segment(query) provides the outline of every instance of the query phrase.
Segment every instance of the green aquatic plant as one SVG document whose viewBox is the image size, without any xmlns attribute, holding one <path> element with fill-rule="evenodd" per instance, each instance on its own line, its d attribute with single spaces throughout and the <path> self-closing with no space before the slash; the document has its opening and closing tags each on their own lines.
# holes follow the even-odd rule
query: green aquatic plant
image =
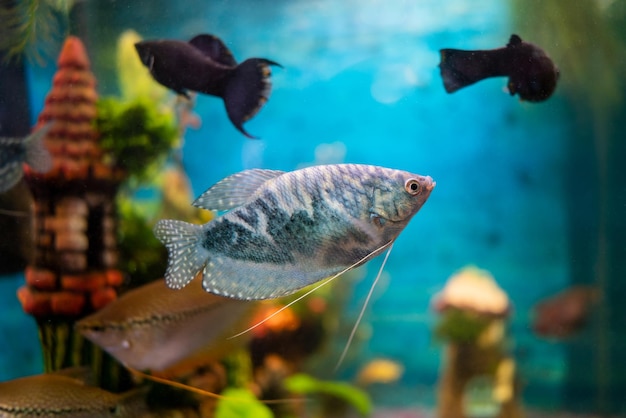
<svg viewBox="0 0 626 418">
<path fill-rule="evenodd" d="M 256 398 L 250 390 L 241 388 L 227 388 L 221 393 L 222 397 L 217 404 L 215 411 L 215 418 L 272 418 L 273 414 L 269 408 Z"/>
<path fill-rule="evenodd" d="M 123 101 L 113 98 L 106 98 L 98 101 L 98 115 L 96 121 L 96 125 L 100 135 L 100 145 L 117 166 L 125 170 L 130 178 L 140 183 L 147 180 L 158 171 L 172 148 L 178 143 L 178 132 L 174 116 L 171 112 L 158 110 L 155 105 L 147 99 L 139 98 L 129 102 Z"/>
<path fill-rule="evenodd" d="M 117 231 L 118 239 L 119 263 L 120 269 L 132 275 L 132 286 L 135 287 L 149 282 L 161 276 L 165 270 L 167 253 L 165 249 L 154 236 L 150 223 L 146 218 L 146 211 L 145 204 L 141 205 L 126 196 L 120 195 L 117 200 L 118 222 L 118 227 Z"/>
<path fill-rule="evenodd" d="M 316 379 L 309 375 L 300 373 L 293 375 L 285 379 L 284 384 L 285 388 L 294 393 L 304 395 L 309 395 L 314 394 L 345 402 L 353 407 L 361 414 L 365 416 L 369 415 L 372 410 L 372 406 L 371 401 L 367 393 L 356 387 L 346 382 L 324 381 Z M 326 416 L 323 411 L 321 416 Z"/>
<path fill-rule="evenodd" d="M 12 59 L 25 52 L 32 59 L 40 60 L 51 53 L 69 33 L 69 13 L 77 0 L 1 0 L 0 8 L 0 51 L 4 52 L 6 59 Z"/>
</svg>

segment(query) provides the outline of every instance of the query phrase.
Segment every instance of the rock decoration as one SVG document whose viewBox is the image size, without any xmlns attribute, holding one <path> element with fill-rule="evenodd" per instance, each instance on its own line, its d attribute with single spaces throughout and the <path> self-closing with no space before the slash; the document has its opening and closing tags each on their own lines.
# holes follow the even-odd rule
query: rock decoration
<svg viewBox="0 0 626 418">
<path fill-rule="evenodd" d="M 37 126 L 53 123 L 44 140 L 53 160 L 53 168 L 43 175 L 25 168 L 25 179 L 34 197 L 34 258 L 25 271 L 26 285 L 18 290 L 18 297 L 25 312 L 38 319 L 44 351 L 56 346 L 62 353 L 45 354 L 44 358 L 54 359 L 55 365 L 46 364 L 46 370 L 52 370 L 73 365 L 71 358 L 79 357 L 68 346 L 78 341 L 73 335 L 73 321 L 106 305 L 117 297 L 117 288 L 123 283 L 123 273 L 117 269 L 115 195 L 124 173 L 108 161 L 98 142 L 98 133 L 94 127 L 97 95 L 95 78 L 90 69 L 90 63 L 82 43 L 77 37 L 68 37 L 58 58 L 58 70 L 53 79 L 52 87 L 45 100 L 44 108 L 39 116 Z"/>
<path fill-rule="evenodd" d="M 480 416 L 498 418 L 518 418 L 524 416 L 519 397 L 519 390 L 517 386 L 516 364 L 507 352 L 505 341 L 506 337 L 506 319 L 511 314 L 510 300 L 489 272 L 469 265 L 449 278 L 444 288 L 433 300 L 433 307 L 441 317 L 435 331 L 437 336 L 446 343 L 443 359 L 442 373 L 438 385 L 438 406 L 436 416 L 440 418 L 456 418 Z"/>
<path fill-rule="evenodd" d="M 447 282 L 444 288 L 436 297 L 434 301 L 435 310 L 441 313 L 449 309 L 453 309 L 466 310 L 477 314 L 481 314 L 499 317 L 503 317 L 508 315 L 510 307 L 509 299 L 505 292 L 500 288 L 493 277 L 489 272 L 470 266 L 461 270 L 450 278 Z"/>
</svg>

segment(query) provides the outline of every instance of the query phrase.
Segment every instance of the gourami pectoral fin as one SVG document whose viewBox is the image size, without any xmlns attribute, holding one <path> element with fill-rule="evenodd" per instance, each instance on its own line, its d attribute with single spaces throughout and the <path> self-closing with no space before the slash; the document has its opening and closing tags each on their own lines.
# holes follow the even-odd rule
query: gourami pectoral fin
<svg viewBox="0 0 626 418">
<path fill-rule="evenodd" d="M 207 190 L 193 202 L 193 206 L 209 210 L 219 210 L 217 211 L 229 210 L 245 203 L 257 190 L 262 184 L 271 179 L 283 175 L 285 171 L 260 169 L 252 169 L 237 173 L 225 178 Z"/>
</svg>

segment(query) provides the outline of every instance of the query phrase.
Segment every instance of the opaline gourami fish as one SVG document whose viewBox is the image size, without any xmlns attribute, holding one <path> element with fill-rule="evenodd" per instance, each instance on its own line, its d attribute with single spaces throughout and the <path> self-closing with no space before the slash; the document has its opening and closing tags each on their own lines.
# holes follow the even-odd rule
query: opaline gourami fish
<svg viewBox="0 0 626 418">
<path fill-rule="evenodd" d="M 91 386 L 81 379 L 60 372 L 26 377 L 0 383 L 0 417 L 5 418 L 77 418 L 140 417 L 147 416 L 147 408 L 144 401 L 144 392 L 140 389 L 121 394 L 111 393 L 97 387 Z"/>
<path fill-rule="evenodd" d="M 205 356 L 220 355 L 220 349 L 228 349 L 236 340 L 226 340 L 237 330 L 237 325 L 245 322 L 255 305 L 248 302 L 224 298 L 206 293 L 199 283 L 193 283 L 180 291 L 168 288 L 163 280 L 158 280 L 127 292 L 101 310 L 79 321 L 75 327 L 81 334 L 102 348 L 126 366 L 142 371 L 147 370 L 161 372 L 176 365 L 201 350 Z"/>
<path fill-rule="evenodd" d="M 195 37 L 188 42 L 173 40 L 157 40 L 137 42 L 135 46 L 142 62 L 149 70 L 155 80 L 179 94 L 186 95 L 189 90 L 222 98 L 229 118 L 235 127 L 246 136 L 254 138 L 244 130 L 243 123 L 253 117 L 267 101 L 271 90 L 270 77 L 271 73 L 270 66 L 280 66 L 280 64 L 264 58 L 251 58 L 238 65 L 232 54 L 220 39 L 212 35 L 203 34 Z"/>
<path fill-rule="evenodd" d="M 523 101 L 538 102 L 548 99 L 555 90 L 559 76 L 559 70 L 543 49 L 531 43 L 525 42 L 517 35 L 512 34 L 506 47 L 489 50 L 474 50 L 444 49 L 440 50 L 441 61 L 439 66 L 445 89 L 450 93 L 487 78 L 505 76 L 509 77 L 507 86 L 511 95 L 518 94 Z"/>
<path fill-rule="evenodd" d="M 206 209 L 229 212 L 201 226 L 175 220 L 161 220 L 154 226 L 155 235 L 166 245 L 169 257 L 165 278 L 168 286 L 177 289 L 187 286 L 198 273 L 202 270 L 202 284 L 206 291 L 231 298 L 250 300 L 271 299 L 292 294 L 303 287 L 342 273 L 366 262 L 389 247 L 428 198 L 435 185 L 431 177 L 377 166 L 348 164 L 314 166 L 290 172 L 259 169 L 247 170 L 227 177 L 206 191 L 192 204 Z"/>
<path fill-rule="evenodd" d="M 23 172 L 23 166 L 24 162 L 37 172 L 45 172 L 51 169 L 52 165 L 52 160 L 50 155 L 43 142 L 43 139 L 50 129 L 52 123 L 48 123 L 25 138 L 0 138 L 0 193 L 4 192 L 12 188 L 22 178 Z"/>
</svg>

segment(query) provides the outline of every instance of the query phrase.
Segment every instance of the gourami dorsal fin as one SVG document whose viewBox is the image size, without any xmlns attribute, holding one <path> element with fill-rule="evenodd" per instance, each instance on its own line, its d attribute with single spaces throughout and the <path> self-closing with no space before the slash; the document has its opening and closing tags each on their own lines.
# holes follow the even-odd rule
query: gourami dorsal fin
<svg viewBox="0 0 626 418">
<path fill-rule="evenodd" d="M 259 187 L 267 181 L 285 173 L 285 171 L 261 169 L 250 169 L 229 176 L 220 181 L 206 191 L 193 202 L 193 206 L 205 209 L 222 211 L 231 209 L 246 203 L 251 196 L 257 191 Z"/>
<path fill-rule="evenodd" d="M 230 51 L 220 39 L 210 34 L 202 34 L 194 37 L 188 42 L 214 61 L 227 66 L 234 67 L 238 64 Z"/>
</svg>

